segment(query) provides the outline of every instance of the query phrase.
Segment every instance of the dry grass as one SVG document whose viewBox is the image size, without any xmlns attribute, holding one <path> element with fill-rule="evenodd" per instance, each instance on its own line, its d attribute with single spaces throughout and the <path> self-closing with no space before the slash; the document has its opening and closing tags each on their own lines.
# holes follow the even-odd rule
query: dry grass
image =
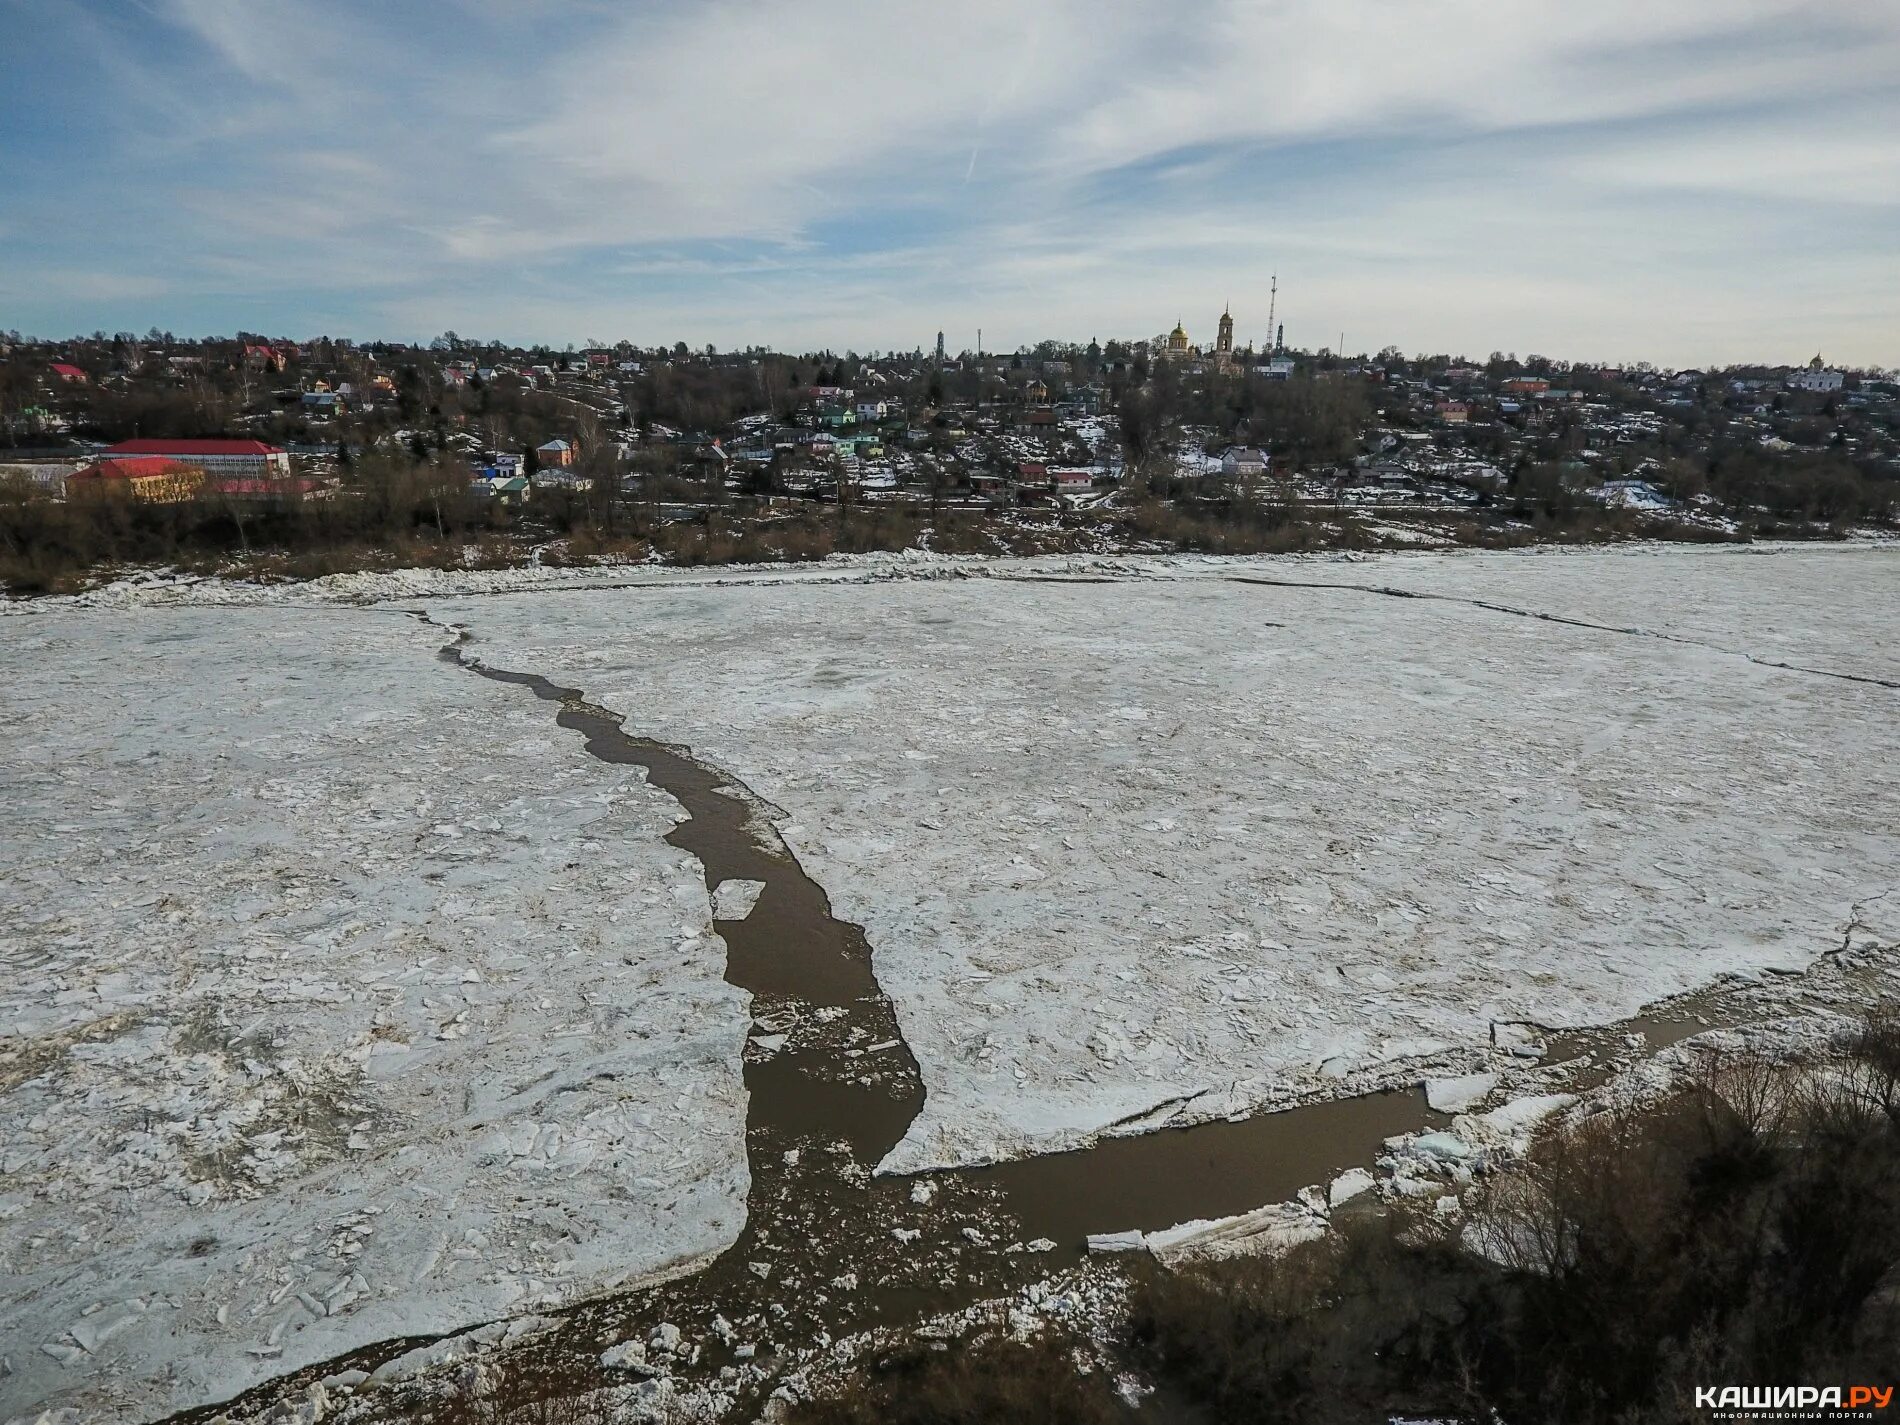
<svg viewBox="0 0 1900 1425">
<path fill-rule="evenodd" d="M 1463 1236 L 1401 1214 L 1362 1224 L 1272 1262 L 1248 1261 L 1153 1275 L 1137 1292 L 1130 1342 L 1152 1370 L 1223 1420 L 1327 1422 L 1377 1418 L 1385 1410 L 1588 1425 L 1648 1425 L 1685 1419 L 1696 1384 L 1891 1379 L 1900 1365 L 1900 1021 L 1887 1012 L 1871 1019 L 1840 1061 L 1816 1068 L 1740 1057 L 1713 1062 L 1661 1104 L 1607 1110 L 1573 1129 L 1545 1134 L 1527 1160 L 1477 1195 Z"/>
</svg>

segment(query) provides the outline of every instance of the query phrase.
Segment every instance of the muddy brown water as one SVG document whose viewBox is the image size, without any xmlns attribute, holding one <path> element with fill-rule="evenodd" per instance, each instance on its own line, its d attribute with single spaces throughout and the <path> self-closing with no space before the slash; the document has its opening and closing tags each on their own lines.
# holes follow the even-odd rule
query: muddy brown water
<svg viewBox="0 0 1900 1425">
<path fill-rule="evenodd" d="M 465 631 L 440 656 L 483 678 L 520 687 L 556 707 L 556 723 L 579 734 L 589 755 L 610 764 L 637 766 L 688 813 L 666 839 L 701 862 L 709 891 L 728 878 L 764 883 L 748 918 L 713 922 L 727 946 L 726 980 L 753 996 L 743 1073 L 748 1099 L 746 1139 L 750 1176 L 746 1223 L 734 1244 L 696 1270 L 556 1310 L 557 1327 L 511 1354 L 511 1371 L 529 1392 L 558 1393 L 600 1385 L 599 1351 L 670 1321 L 704 1352 L 683 1374 L 709 1376 L 736 1364 L 731 1345 L 752 1344 L 768 1379 L 747 1398 L 756 1403 L 787 1350 L 798 1351 L 871 1328 L 904 1326 L 1000 1296 L 1085 1258 L 1087 1236 L 1235 1215 L 1281 1201 L 1352 1166 L 1371 1166 L 1387 1138 L 1443 1124 L 1417 1087 L 1336 1099 L 1243 1118 L 1113 1137 L 1070 1151 L 927 1175 L 928 1201 L 913 1200 L 914 1178 L 876 1177 L 875 1166 L 902 1138 L 924 1102 L 925 1089 L 860 927 L 836 918 L 827 897 L 778 838 L 751 791 L 682 748 L 628 734 L 620 716 L 539 675 L 489 667 L 470 653 Z M 1578 1083 L 1600 1079 L 1623 1033 L 1643 1031 L 1654 1048 L 1706 1027 L 1712 1015 L 1681 1009 L 1667 1017 L 1549 1038 L 1550 1060 L 1576 1060 Z M 256 1388 L 226 1405 L 182 1413 L 176 1420 L 203 1419 L 218 1409 L 256 1409 L 340 1368 L 371 1370 L 433 1337 L 381 1342 Z M 714 1334 L 715 1317 L 732 1324 L 730 1345 Z M 1056 1244 L 1044 1252 L 1022 1248 L 1039 1238 Z"/>
<path fill-rule="evenodd" d="M 1414 1132 L 1445 1121 L 1428 1110 L 1422 1092 L 1415 1088 L 1368 1094 L 1229 1121 L 1218 1121 L 1104 1140 L 1076 1150 L 1011 1161 L 956 1174 L 961 1179 L 996 1191 L 1027 1234 L 1073 1245 L 1092 1233 L 1158 1229 L 1193 1220 L 1233 1216 L 1294 1197 L 1304 1186 L 1324 1183 L 1351 1166 L 1371 1164 L 1387 1137 Z"/>
</svg>

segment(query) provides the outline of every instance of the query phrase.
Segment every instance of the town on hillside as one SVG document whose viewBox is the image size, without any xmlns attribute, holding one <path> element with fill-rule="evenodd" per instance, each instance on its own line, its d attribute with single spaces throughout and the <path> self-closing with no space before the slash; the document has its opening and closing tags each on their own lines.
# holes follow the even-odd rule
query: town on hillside
<svg viewBox="0 0 1900 1425">
<path fill-rule="evenodd" d="M 142 562 L 309 573 L 360 562 L 642 558 L 697 562 L 806 558 L 855 549 L 921 547 L 947 553 L 1146 548 L 1229 552 L 1450 544 L 1508 545 L 1544 539 L 1822 537 L 1893 524 L 1900 509 L 1900 378 L 1811 360 L 1705 370 L 1581 365 L 1543 357 L 1358 354 L 1288 347 L 1281 333 L 1237 346 L 1234 313 L 1223 309 L 1205 346 L 1181 323 L 1153 339 L 1045 343 L 1005 353 L 949 349 L 943 335 L 909 352 L 783 353 L 597 343 L 555 352 L 443 335 L 425 344 L 274 338 L 182 339 L 158 330 L 49 341 L 0 333 L 0 466 L 7 586 L 20 592 L 67 586 L 97 570 Z"/>
</svg>

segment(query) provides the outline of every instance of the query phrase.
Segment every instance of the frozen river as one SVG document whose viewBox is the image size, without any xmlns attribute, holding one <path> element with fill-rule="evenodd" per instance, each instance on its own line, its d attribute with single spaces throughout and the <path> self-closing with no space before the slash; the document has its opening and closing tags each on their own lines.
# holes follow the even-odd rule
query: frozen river
<svg viewBox="0 0 1900 1425">
<path fill-rule="evenodd" d="M 283 592 L 188 586 L 38 604 L 0 620 L 5 706 L 6 1041 L 0 1048 L 0 1260 L 6 1264 L 0 1416 L 67 1399 L 137 1415 L 203 1401 L 364 1342 L 528 1314 L 702 1261 L 738 1242 L 747 1214 L 746 1117 L 769 1055 L 833 1022 L 770 978 L 772 948 L 744 943 L 748 863 L 672 834 L 680 810 L 637 766 L 591 758 L 533 697 L 440 661 L 447 635 L 407 611 L 464 628 L 471 657 L 551 679 L 744 784 L 755 831 L 795 855 L 848 948 L 861 925 L 883 995 L 848 1052 L 904 1060 L 887 1093 L 874 1058 L 862 1082 L 903 1109 L 866 1164 L 902 1172 L 1050 1152 L 1093 1138 L 1481 1068 L 1527 1032 L 1610 1022 L 1725 978 L 1800 970 L 1857 934 L 1894 938 L 1900 815 L 1891 732 L 1900 668 L 1900 553 L 1833 547 L 1390 557 L 1380 560 L 901 562 L 720 575 L 494 576 L 479 597 L 432 577 L 325 581 Z"/>
<path fill-rule="evenodd" d="M 1204 1117 L 1374 1076 L 1384 1064 L 1491 1041 L 1493 1024 L 1603 1024 L 1727 974 L 1799 969 L 1839 943 L 1856 908 L 1895 887 L 1900 848 L 1892 683 L 1900 681 L 1900 554 L 1829 549 L 1764 552 L 1690 549 L 1325 561 L 1157 561 L 1109 583 L 990 579 L 633 589 L 441 604 L 494 659 L 580 684 L 649 735 L 689 744 L 779 809 L 778 829 L 847 918 L 865 926 L 929 1096 L 888 1167 L 909 1169 L 1052 1149 L 1183 1098 Z"/>
</svg>

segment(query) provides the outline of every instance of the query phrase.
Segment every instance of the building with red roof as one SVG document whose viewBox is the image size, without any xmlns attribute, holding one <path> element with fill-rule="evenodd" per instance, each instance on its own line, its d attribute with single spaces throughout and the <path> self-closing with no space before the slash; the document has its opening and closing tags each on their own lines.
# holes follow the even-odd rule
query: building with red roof
<svg viewBox="0 0 1900 1425">
<path fill-rule="evenodd" d="M 101 459 L 74 472 L 65 480 L 68 500 L 123 498 L 143 503 L 178 503 L 196 498 L 206 484 L 206 471 L 201 467 L 157 456 L 133 456 Z"/>
<path fill-rule="evenodd" d="M 67 363 L 52 363 L 51 370 L 61 381 L 73 384 L 87 384 L 89 379 L 85 371 L 77 366 Z"/>
<path fill-rule="evenodd" d="M 137 439 L 122 442 L 103 452 L 103 458 L 158 457 L 191 464 L 214 476 L 289 477 L 291 473 L 290 456 L 283 449 L 255 439 Z"/>
</svg>

